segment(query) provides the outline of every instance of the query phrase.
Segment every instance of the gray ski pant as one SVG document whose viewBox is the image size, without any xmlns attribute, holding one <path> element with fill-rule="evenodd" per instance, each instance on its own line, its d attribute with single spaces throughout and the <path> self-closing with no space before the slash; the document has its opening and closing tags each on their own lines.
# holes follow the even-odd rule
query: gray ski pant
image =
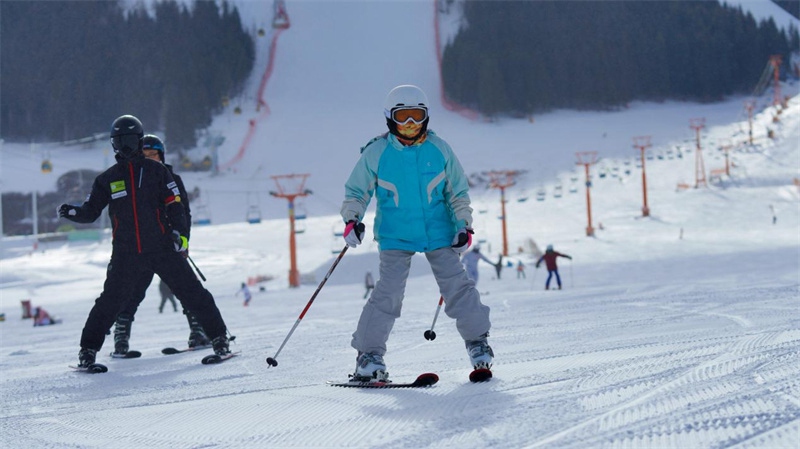
<svg viewBox="0 0 800 449">
<path fill-rule="evenodd" d="M 400 250 L 385 250 L 379 252 L 380 266 L 380 276 L 369 299 L 363 308 L 356 330 L 353 335 L 351 346 L 360 352 L 378 353 L 383 356 L 386 352 L 386 343 L 395 321 L 401 314 L 402 303 L 413 252 Z M 456 320 L 457 330 L 465 341 L 473 340 L 488 332 L 491 326 L 489 317 L 490 308 L 482 303 L 474 281 L 470 280 L 456 252 L 447 247 L 424 253 L 430 265 L 441 294 L 445 300 L 445 314 Z"/>
</svg>

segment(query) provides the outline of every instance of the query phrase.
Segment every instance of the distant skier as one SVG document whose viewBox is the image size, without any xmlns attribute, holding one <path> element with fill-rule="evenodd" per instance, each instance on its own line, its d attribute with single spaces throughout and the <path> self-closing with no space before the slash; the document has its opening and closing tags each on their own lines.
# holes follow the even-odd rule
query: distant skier
<svg viewBox="0 0 800 449">
<path fill-rule="evenodd" d="M 467 252 L 463 255 L 461 260 L 467 273 L 468 277 L 474 281 L 477 286 L 479 277 L 478 264 L 481 260 L 495 267 L 497 265 L 480 252 L 481 248 L 479 244 L 476 244 L 471 251 Z"/>
<path fill-rule="evenodd" d="M 365 293 L 363 297 L 365 300 L 369 295 L 369 293 L 373 290 L 375 285 L 373 276 L 371 272 L 367 270 L 365 277 L 365 289 L 366 289 Z"/>
<path fill-rule="evenodd" d="M 548 245 L 545 253 L 537 262 L 535 266 L 538 269 L 542 261 L 545 262 L 548 272 L 548 276 L 546 281 L 545 290 L 549 290 L 549 286 L 553 275 L 555 275 L 559 291 L 562 287 L 562 284 L 556 262 L 557 257 L 564 257 L 572 260 L 571 256 L 554 251 L 553 245 Z"/>
<path fill-rule="evenodd" d="M 33 326 L 36 327 L 41 326 L 52 325 L 61 323 L 61 320 L 55 319 L 48 314 L 44 309 L 40 307 L 36 307 L 34 310 L 33 319 Z"/>
<path fill-rule="evenodd" d="M 174 312 L 177 312 L 177 306 L 174 295 L 168 285 L 161 279 L 159 285 L 159 290 L 161 297 L 161 302 L 159 308 L 159 313 L 163 313 L 163 309 L 167 301 L 169 300 L 173 306 Z"/>
<path fill-rule="evenodd" d="M 521 261 L 523 260 L 519 260 L 516 266 L 517 274 L 517 279 L 521 278 L 525 279 L 526 277 L 525 268 L 525 264 Z"/>
<path fill-rule="evenodd" d="M 246 283 L 242 282 L 241 284 L 241 288 L 237 291 L 235 295 L 237 296 L 241 293 L 243 294 L 244 298 L 244 307 L 248 306 L 252 298 L 252 295 Z"/>
<path fill-rule="evenodd" d="M 352 378 L 386 380 L 388 373 L 383 357 L 386 352 L 386 344 L 396 319 L 400 316 L 411 260 L 415 253 L 424 253 L 439 287 L 439 293 L 447 299 L 445 313 L 456 320 L 456 327 L 466 347 L 471 367 L 488 369 L 492 366 L 493 353 L 487 341 L 490 326 L 489 307 L 481 303 L 480 295 L 459 261 L 459 255 L 469 248 L 473 232 L 468 180 L 458 159 L 447 142 L 427 128 L 429 121 L 427 97 L 421 89 L 412 85 L 400 85 L 391 90 L 385 99 L 383 112 L 389 132 L 373 139 L 364 147 L 345 185 L 345 197 L 340 211 L 345 225 L 343 236 L 349 247 L 355 247 L 361 243 L 365 233 L 365 226 L 362 221 L 373 195 L 377 201 L 374 236 L 379 245 L 380 272 L 373 292 L 364 306 L 350 345 L 357 350 L 357 366 Z"/>
</svg>

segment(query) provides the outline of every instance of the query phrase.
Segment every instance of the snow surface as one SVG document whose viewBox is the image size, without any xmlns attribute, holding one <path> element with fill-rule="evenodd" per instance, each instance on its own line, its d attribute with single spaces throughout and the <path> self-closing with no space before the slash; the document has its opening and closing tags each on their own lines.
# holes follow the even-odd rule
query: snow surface
<svg viewBox="0 0 800 449">
<path fill-rule="evenodd" d="M 3 447 L 159 448 L 368 447 L 416 448 L 423 447 L 605 447 L 614 448 L 797 447 L 800 432 L 800 194 L 792 181 L 800 177 L 800 97 L 795 86 L 783 86 L 793 99 L 775 124 L 771 107 L 754 117 L 755 146 L 742 145 L 748 129 L 740 98 L 710 105 L 642 103 L 612 114 L 561 111 L 528 120 L 470 121 L 439 106 L 430 3 L 394 2 L 387 4 L 289 2 L 292 28 L 281 34 L 266 99 L 270 108 L 252 142 L 264 151 L 249 151 L 237 171 L 217 176 L 184 173 L 189 189 L 198 184 L 208 197 L 215 225 L 193 227 L 191 256 L 205 275 L 242 356 L 218 366 L 201 366 L 201 354 L 160 355 L 164 346 L 182 347 L 189 332 L 183 315 L 169 310 L 159 315 L 157 284 L 152 285 L 133 325 L 132 348 L 144 352 L 139 360 L 110 359 L 108 343 L 97 359 L 111 369 L 101 376 L 73 372 L 81 329 L 101 287 L 111 248 L 110 241 L 39 243 L 35 251 L 30 238 L 4 238 L 0 257 L 0 345 L 0 432 Z M 495 379 L 485 384 L 468 383 L 469 361 L 452 320 L 440 313 L 434 342 L 422 338 L 432 323 L 439 294 L 423 256 L 416 257 L 406 291 L 404 313 L 393 329 L 386 358 L 391 377 L 402 382 L 430 370 L 442 378 L 433 388 L 409 390 L 356 390 L 327 387 L 326 380 L 344 380 L 355 364 L 349 339 L 363 304 L 363 273 L 377 273 L 377 247 L 373 241 L 347 252 L 278 357 L 278 367 L 267 366 L 343 247 L 338 210 L 345 180 L 362 144 L 382 130 L 381 101 L 391 86 L 409 80 L 424 87 L 433 103 L 432 128 L 451 143 L 469 173 L 498 168 L 530 171 L 506 192 L 509 260 L 527 263 L 527 279 L 519 279 L 510 267 L 496 280 L 493 267 L 483 263 L 478 287 L 492 311 Z M 2 148 L 2 189 L 51 189 L 60 170 L 104 167 L 102 150 L 7 144 Z M 289 257 L 285 201 L 267 198 L 271 174 L 310 173 L 305 232 L 297 235 L 298 265 L 307 284 L 295 289 L 287 288 Z M 499 191 L 478 186 L 472 191 L 477 236 L 492 259 L 502 249 Z M 689 118 L 706 117 L 702 140 L 706 172 L 725 166 L 721 146 L 731 145 L 732 173 L 701 188 L 677 189 L 679 183 L 695 184 L 695 144 Z M 575 260 L 559 260 L 564 291 L 544 291 L 544 270 L 534 270 L 531 252 L 518 253 L 532 239 L 540 248 L 550 243 Z M 582 168 L 573 167 L 575 151 L 598 150 L 602 160 L 593 167 L 592 211 L 596 237 L 586 237 L 586 201 Z M 382 35 L 397 24 L 421 22 L 419 34 L 405 33 L 410 50 L 401 62 L 386 54 Z M 253 114 L 221 116 L 214 125 L 228 136 L 224 152 L 233 155 Z M 653 135 L 646 163 L 650 217 L 642 218 L 641 174 L 631 136 Z M 63 324 L 35 328 L 19 317 L 22 298 L 63 320 Z M 236 292 L 241 282 L 256 275 L 273 276 L 246 309 Z M 274 218 L 248 225 L 242 218 L 254 192 L 261 192 L 262 210 Z M 49 149 L 57 173 L 42 175 L 40 152 Z M 767 127 L 777 133 L 774 141 L 765 137 Z M 341 21 L 358 16 L 351 28 Z"/>
</svg>

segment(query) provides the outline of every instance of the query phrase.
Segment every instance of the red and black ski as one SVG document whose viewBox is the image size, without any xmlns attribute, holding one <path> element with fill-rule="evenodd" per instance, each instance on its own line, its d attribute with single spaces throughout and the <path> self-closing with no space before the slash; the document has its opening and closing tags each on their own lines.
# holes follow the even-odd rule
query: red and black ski
<svg viewBox="0 0 800 449">
<path fill-rule="evenodd" d="M 484 368 L 479 368 L 472 371 L 469 375 L 470 381 L 474 383 L 485 382 L 492 378 L 492 370 Z"/>
<path fill-rule="evenodd" d="M 134 358 L 138 358 L 142 356 L 142 353 L 139 351 L 132 350 L 122 354 L 113 352 L 109 355 L 113 358 L 129 359 Z"/>
<path fill-rule="evenodd" d="M 167 355 L 177 354 L 181 353 L 194 351 L 199 350 L 212 348 L 212 345 L 201 346 L 193 347 L 189 348 L 179 349 L 172 347 L 167 347 L 162 349 L 162 354 Z"/>
<path fill-rule="evenodd" d="M 426 373 L 419 375 L 415 381 L 408 383 L 398 383 L 390 381 L 361 381 L 353 380 L 346 382 L 341 382 L 327 381 L 328 385 L 337 387 L 356 388 L 418 388 L 431 386 L 437 383 L 439 379 L 438 375 L 434 373 Z"/>
</svg>

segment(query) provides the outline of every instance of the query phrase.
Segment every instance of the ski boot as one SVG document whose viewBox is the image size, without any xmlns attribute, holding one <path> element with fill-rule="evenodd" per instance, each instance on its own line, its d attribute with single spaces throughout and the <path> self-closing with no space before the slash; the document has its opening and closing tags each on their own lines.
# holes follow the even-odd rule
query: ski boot
<svg viewBox="0 0 800 449">
<path fill-rule="evenodd" d="M 97 351 L 92 349 L 86 348 L 81 348 L 79 352 L 79 361 L 78 368 L 87 368 L 92 365 L 95 364 Z"/>
<path fill-rule="evenodd" d="M 190 333 L 188 341 L 188 347 L 200 349 L 208 347 L 212 345 L 211 341 L 206 334 L 199 322 L 193 314 L 187 310 L 183 310 L 186 316 L 190 327 Z"/>
<path fill-rule="evenodd" d="M 133 317 L 126 313 L 120 313 L 117 317 L 114 329 L 114 341 L 115 347 L 114 354 L 119 355 L 123 355 L 127 353 L 129 349 L 129 340 L 131 332 Z"/>
<path fill-rule="evenodd" d="M 492 349 L 487 342 L 488 332 L 479 337 L 475 340 L 465 341 L 466 348 L 472 365 L 474 369 L 490 369 L 492 365 L 493 355 L 494 355 Z"/>
<path fill-rule="evenodd" d="M 375 381 L 388 381 L 388 374 L 382 355 L 375 353 L 363 353 L 359 352 L 357 359 L 357 364 L 355 372 L 351 377 L 352 381 L 364 382 Z"/>
<path fill-rule="evenodd" d="M 212 344 L 215 355 L 222 357 L 232 354 L 229 348 L 229 341 L 226 335 L 224 334 L 213 339 Z"/>
</svg>

